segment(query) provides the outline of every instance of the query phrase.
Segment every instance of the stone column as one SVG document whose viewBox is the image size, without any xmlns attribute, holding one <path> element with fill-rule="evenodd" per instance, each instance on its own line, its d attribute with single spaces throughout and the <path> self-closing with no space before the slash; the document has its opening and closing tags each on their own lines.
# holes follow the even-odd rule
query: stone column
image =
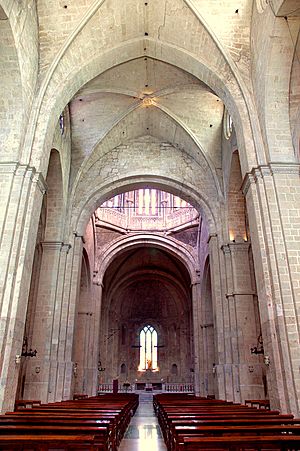
<svg viewBox="0 0 300 451">
<path fill-rule="evenodd" d="M 200 363 L 201 350 L 200 339 L 200 317 L 199 319 L 201 296 L 201 287 L 200 280 L 196 280 L 192 285 L 192 296 L 193 330 L 194 356 L 194 385 L 196 397 L 201 395 L 201 385 L 200 376 L 201 372 Z"/>
<path fill-rule="evenodd" d="M 70 257 L 69 253 L 71 248 L 71 244 L 62 244 L 60 254 L 60 259 L 58 271 L 56 298 L 56 307 L 54 312 L 53 331 L 53 335 L 51 349 L 51 378 L 50 383 L 51 389 L 51 393 L 49 393 L 49 401 L 60 401 L 63 388 L 63 380 L 65 364 L 64 358 L 64 354 L 61 350 L 60 332 L 62 319 L 65 315 L 63 307 L 64 289 L 66 274 Z"/>
<path fill-rule="evenodd" d="M 133 210 L 134 205 L 134 201 L 130 199 L 126 199 L 127 207 L 128 213 L 127 211 L 126 220 L 126 228 L 130 230 L 132 227 L 131 219 L 133 215 L 134 211 Z"/>
<path fill-rule="evenodd" d="M 250 349 L 257 344 L 257 340 L 260 334 L 260 325 L 256 323 L 255 300 L 256 294 L 252 285 L 251 272 L 249 256 L 249 242 L 232 242 L 222 247 L 225 257 L 225 261 L 227 285 L 227 290 L 226 297 L 228 305 L 228 330 L 226 334 L 231 352 L 231 363 L 232 367 L 234 400 L 238 402 L 243 402 L 247 399 L 264 399 L 264 392 L 262 378 L 262 358 L 251 353 Z"/>
<path fill-rule="evenodd" d="M 93 340 L 91 344 L 91 347 L 93 351 L 93 358 L 90 365 L 92 374 L 90 378 L 91 380 L 91 392 L 88 393 L 91 395 L 97 394 L 99 381 L 98 363 L 101 359 L 100 352 L 100 328 L 101 312 L 102 298 L 103 284 L 99 281 L 94 283 L 94 301 L 95 305 L 94 314 L 94 318 L 93 322 L 94 328 Z M 102 360 L 101 362 L 104 367 Z"/>
<path fill-rule="evenodd" d="M 270 363 L 267 367 L 267 378 L 271 404 L 271 408 L 278 408 L 284 412 L 292 412 L 299 417 L 300 387 L 300 375 L 299 371 L 300 351 L 299 341 L 300 281 L 299 263 L 300 259 L 300 232 L 299 228 L 300 214 L 300 192 L 299 165 L 294 163 L 273 163 L 266 166 L 261 166 L 252 170 L 244 179 L 243 190 L 246 197 L 254 259 L 265 356 L 269 357 Z"/>
<path fill-rule="evenodd" d="M 163 214 L 163 228 L 166 229 L 167 207 L 168 201 L 166 200 L 162 200 L 164 201 L 161 201 L 162 210 Z"/>
<path fill-rule="evenodd" d="M 75 331 L 74 348 L 72 355 L 77 366 L 77 372 L 75 384 L 75 389 L 76 393 L 84 393 L 90 395 L 95 395 L 97 390 L 98 380 L 99 343 L 99 331 L 102 283 L 94 281 L 88 294 L 79 300 L 79 304 L 77 314 Z M 86 310 L 88 306 L 88 312 Z"/>
<path fill-rule="evenodd" d="M 24 397 L 28 399 L 40 399 L 44 402 L 54 401 L 56 388 L 58 360 L 57 356 L 58 348 L 58 336 L 62 314 L 62 288 L 65 272 L 66 259 L 69 246 L 65 245 L 61 242 L 48 242 L 41 243 L 43 250 L 36 308 L 34 315 L 33 329 L 31 346 L 37 349 L 38 352 L 36 357 L 30 359 L 27 366 L 27 370 L 24 393 Z"/>
<path fill-rule="evenodd" d="M 75 317 L 79 291 L 81 271 L 83 241 L 83 237 L 76 234 L 74 234 L 72 245 L 69 255 L 67 268 L 64 287 L 63 307 L 62 309 L 63 313 L 59 338 L 59 348 L 58 352 L 64 362 L 64 374 L 63 379 L 64 381 L 62 391 L 57 395 L 64 400 L 72 398 L 74 387 L 74 376 L 76 372 L 73 357 L 74 334 L 75 322 Z"/>
<path fill-rule="evenodd" d="M 36 237 L 43 195 L 45 191 L 45 184 L 43 178 L 34 168 L 16 163 L 0 163 L 0 202 L 3 207 L 0 211 L 0 300 L 1 311 L 0 318 L 0 344 L 1 348 L 0 359 L 0 411 L 12 410 L 14 404 L 18 380 L 19 366 L 16 362 L 16 356 L 21 354 L 32 267 Z"/>
<path fill-rule="evenodd" d="M 227 314 L 224 308 L 224 300 L 225 296 L 224 289 L 224 283 L 225 279 L 224 274 L 224 262 L 222 261 L 218 236 L 215 234 L 210 236 L 208 241 L 210 261 L 212 298 L 215 335 L 215 346 L 216 364 L 214 369 L 214 373 L 216 381 L 216 388 L 217 390 L 216 397 L 229 400 L 233 399 L 232 384 L 231 374 L 228 374 L 225 364 L 228 360 L 228 350 L 226 345 L 225 330 Z"/>
</svg>

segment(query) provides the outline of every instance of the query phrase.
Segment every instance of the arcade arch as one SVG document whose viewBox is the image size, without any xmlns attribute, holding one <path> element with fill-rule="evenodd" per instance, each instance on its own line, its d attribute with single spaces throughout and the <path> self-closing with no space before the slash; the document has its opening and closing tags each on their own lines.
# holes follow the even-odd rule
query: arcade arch
<svg viewBox="0 0 300 451">
<path fill-rule="evenodd" d="M 103 332 L 100 339 L 100 351 L 101 361 L 105 361 L 106 371 L 102 376 L 102 381 L 107 383 L 116 378 L 120 378 L 122 384 L 126 379 L 132 384 L 143 387 L 147 382 L 158 386 L 172 381 L 171 366 L 176 361 L 178 368 L 177 383 L 193 383 L 193 376 L 192 372 L 194 351 L 193 347 L 191 321 L 192 313 L 191 290 L 191 280 L 186 268 L 175 255 L 158 247 L 153 247 L 149 245 L 129 247 L 123 252 L 115 255 L 105 273 L 103 281 L 103 291 L 100 328 Z M 141 341 L 141 332 L 150 325 L 156 338 L 156 342 L 147 351 Z M 122 362 L 126 364 L 127 370 L 126 375 L 118 373 Z M 141 364 L 141 353 L 144 349 L 145 365 Z"/>
<path fill-rule="evenodd" d="M 89 393 L 96 393 L 98 349 L 94 348 L 93 361 L 85 367 L 89 382 L 87 387 L 77 366 L 74 348 L 75 318 L 87 291 L 79 289 L 80 282 L 90 277 L 89 294 L 92 300 L 89 310 L 93 325 L 93 342 L 97 344 L 103 286 L 100 275 L 93 211 L 110 196 L 150 183 L 182 197 L 200 211 L 198 252 L 191 251 L 190 267 L 194 266 L 191 291 L 193 314 L 191 321 L 194 340 L 196 393 L 205 393 L 213 388 L 218 396 L 239 401 L 249 397 L 262 396 L 261 374 L 267 374 L 272 407 L 298 414 L 299 408 L 299 347 L 293 336 L 299 331 L 298 298 L 299 271 L 294 259 L 300 246 L 295 237 L 299 169 L 293 149 L 298 148 L 298 62 L 296 55 L 297 16 L 275 17 L 285 11 L 292 14 L 295 1 L 276 1 L 257 12 L 254 2 L 241 2 L 243 6 L 234 12 L 232 0 L 211 14 L 205 0 L 200 13 L 194 1 L 153 2 L 136 10 L 131 1 L 121 2 L 97 0 L 76 10 L 71 21 L 72 31 L 67 36 L 60 9 L 53 10 L 48 25 L 44 8 L 47 2 L 10 2 L 1 2 L 10 21 L 0 24 L 6 35 L 6 52 L 13 67 L 1 72 L 9 92 L 4 92 L 3 136 L 7 146 L 0 156 L 4 189 L 0 195 L 5 208 L 1 212 L 1 265 L 6 269 L 1 276 L 2 319 L 5 325 L 1 330 L 2 355 L 1 366 L 1 405 L 11 409 L 19 371 L 14 359 L 21 349 L 36 234 L 46 185 L 43 178 L 48 170 L 50 186 L 58 175 L 57 187 L 49 186 L 48 227 L 42 248 L 44 261 L 35 293 L 50 293 L 45 335 L 37 314 L 29 323 L 36 323 L 34 335 L 39 344 L 40 373 L 30 361 L 26 371 L 31 392 L 39 385 L 43 401 L 68 398 L 77 387 L 85 387 Z M 129 83 L 132 66 L 140 64 L 147 77 L 155 65 L 154 76 L 168 66 L 176 81 L 188 80 L 194 87 L 188 92 L 181 83 L 176 88 L 160 86 L 148 94 Z M 256 292 L 251 266 L 255 266 L 264 349 L 272 363 L 270 368 L 263 367 L 261 356 L 248 353 L 257 338 L 259 322 L 254 320 Z M 215 362 L 206 361 L 207 367 L 200 360 L 205 319 L 204 309 L 208 318 L 214 317 Z M 92 122 L 78 106 L 82 95 L 105 96 L 103 120 Z M 63 148 L 55 145 L 59 113 L 70 108 L 71 117 Z M 226 144 L 220 135 L 223 104 L 233 118 L 234 132 Z M 199 108 L 209 96 L 216 104 L 216 122 L 209 121 L 207 111 Z M 123 8 L 128 8 L 134 27 L 117 26 Z M 243 219 L 246 210 L 239 185 L 240 181 L 249 214 L 249 232 L 245 241 Z M 128 239 L 122 248 L 115 245 L 121 256 L 140 247 Z M 235 180 L 230 175 L 238 157 L 231 152 L 238 148 L 241 169 Z M 55 153 L 52 148 L 59 148 L 60 170 L 51 172 Z M 230 240 L 229 231 L 233 223 L 239 230 L 239 239 Z M 177 247 L 182 262 L 187 255 L 174 238 L 170 249 Z M 123 70 L 125 87 L 118 90 L 115 79 Z M 168 252 L 161 236 L 154 251 Z M 82 139 L 77 148 L 74 139 L 78 125 Z M 204 297 L 211 300 L 212 308 L 202 309 Z M 90 89 L 106 80 L 107 84 L 95 93 Z M 214 18 L 225 19 L 229 28 L 218 25 Z M 235 218 L 234 200 L 239 206 L 239 218 Z M 184 104 L 184 99 L 196 97 L 197 102 Z M 295 22 L 292 35 L 288 26 L 292 17 Z M 119 113 L 108 118 L 110 109 Z M 29 307 L 30 316 L 39 310 Z M 49 33 L 37 28 L 49 26 Z M 177 28 L 172 20 L 178 15 Z M 107 258 L 108 269 L 114 264 Z M 92 144 L 86 149 L 81 142 Z M 254 265 L 250 259 L 253 247 Z"/>
</svg>

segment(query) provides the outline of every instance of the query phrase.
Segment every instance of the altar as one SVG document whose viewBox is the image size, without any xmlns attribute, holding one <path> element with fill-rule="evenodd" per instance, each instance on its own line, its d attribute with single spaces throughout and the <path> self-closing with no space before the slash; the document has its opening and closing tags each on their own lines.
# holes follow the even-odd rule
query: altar
<svg viewBox="0 0 300 451">
<path fill-rule="evenodd" d="M 162 382 L 136 382 L 135 385 L 135 390 L 140 391 L 161 391 L 162 389 Z"/>
</svg>

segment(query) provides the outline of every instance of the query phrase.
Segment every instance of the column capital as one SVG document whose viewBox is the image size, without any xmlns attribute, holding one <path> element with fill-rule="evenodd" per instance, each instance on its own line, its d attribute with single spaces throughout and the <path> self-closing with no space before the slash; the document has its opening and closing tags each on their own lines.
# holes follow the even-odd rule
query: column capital
<svg viewBox="0 0 300 451">
<path fill-rule="evenodd" d="M 52 250 L 59 250 L 59 251 L 68 253 L 72 246 L 70 244 L 64 243 L 60 241 L 44 241 L 40 243 L 43 249 Z"/>
<path fill-rule="evenodd" d="M 191 283 L 191 287 L 193 287 L 201 284 L 200 280 L 197 280 Z"/>
<path fill-rule="evenodd" d="M 96 280 L 92 282 L 94 286 L 95 285 L 101 287 L 103 289 L 104 288 L 104 284 L 100 281 L 98 280 Z"/>
<path fill-rule="evenodd" d="M 215 233 L 211 234 L 210 234 L 207 241 L 207 243 L 208 245 L 213 238 L 217 238 L 218 235 Z"/>
<path fill-rule="evenodd" d="M 59 241 L 44 241 L 40 243 L 42 246 L 43 250 L 58 250 L 60 251 L 64 243 Z"/>
<path fill-rule="evenodd" d="M 221 246 L 221 250 L 222 250 L 224 254 L 230 254 L 231 252 L 231 250 L 229 244 L 225 244 Z"/>
<path fill-rule="evenodd" d="M 4 174 L 8 174 L 15 173 L 18 166 L 18 164 L 17 162 L 9 161 L 7 162 L 0 162 L 0 173 Z"/>
<path fill-rule="evenodd" d="M 257 183 L 258 180 L 268 176 L 272 176 L 275 174 L 289 174 L 298 175 L 300 170 L 300 164 L 293 162 L 271 162 L 265 165 L 261 165 L 254 167 L 250 171 L 245 174 L 242 185 L 242 191 L 244 195 L 246 195 L 251 185 Z"/>
<path fill-rule="evenodd" d="M 48 187 L 44 178 L 42 174 L 43 173 L 35 173 L 33 178 L 33 182 L 36 183 L 39 189 L 43 196 L 47 191 Z"/>
<path fill-rule="evenodd" d="M 0 162 L 0 174 L 13 174 L 17 176 L 25 177 L 29 177 L 33 183 L 36 183 L 39 189 L 44 196 L 47 190 L 47 185 L 43 176 L 42 173 L 37 171 L 35 167 L 24 164 L 17 162 L 11 161 L 6 162 Z"/>
<path fill-rule="evenodd" d="M 238 253 L 239 252 L 241 253 L 248 252 L 249 246 L 250 246 L 250 242 L 248 241 L 239 241 L 237 242 L 230 242 L 225 244 L 221 246 L 221 250 L 223 250 L 224 254 Z"/>
<path fill-rule="evenodd" d="M 73 233 L 75 237 L 76 238 L 82 239 L 81 240 L 84 245 L 85 243 L 85 241 L 84 236 L 79 234 L 75 231 Z"/>
<path fill-rule="evenodd" d="M 196 269 L 195 272 L 195 274 L 193 278 L 192 277 L 191 286 L 192 288 L 193 286 L 201 284 L 201 273 L 200 269 Z"/>
<path fill-rule="evenodd" d="M 233 291 L 235 292 L 226 293 L 225 296 L 228 299 L 233 298 L 237 296 L 252 296 L 256 295 L 256 292 L 254 290 L 250 290 L 246 292 Z"/>
<path fill-rule="evenodd" d="M 66 252 L 68 254 L 72 246 L 70 245 L 72 244 L 62 243 L 61 252 Z"/>
</svg>

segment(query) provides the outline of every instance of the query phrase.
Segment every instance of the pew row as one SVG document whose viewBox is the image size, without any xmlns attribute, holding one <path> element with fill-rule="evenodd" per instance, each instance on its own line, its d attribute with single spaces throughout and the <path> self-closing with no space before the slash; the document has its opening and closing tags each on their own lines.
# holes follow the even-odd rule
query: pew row
<svg viewBox="0 0 300 451">
<path fill-rule="evenodd" d="M 45 404 L 33 402 L 34 404 L 18 402 L 14 412 L 8 412 L 0 417 L 0 449 L 4 451 L 21 451 L 25 450 L 36 451 L 46 451 L 50 450 L 61 451 L 67 450 L 96 451 L 115 451 L 118 447 L 126 429 L 138 405 L 138 395 L 130 394 L 113 395 L 109 394 L 90 398 L 82 397 L 76 400 Z"/>
<path fill-rule="evenodd" d="M 184 395 L 161 394 L 154 396 L 153 404 L 167 448 L 171 451 L 182 451 L 187 450 L 192 451 L 199 449 L 230 450 L 230 451 L 271 449 L 282 450 L 300 450 L 300 419 L 296 419 L 290 414 L 283 415 L 277 410 L 259 409 L 252 407 L 222 400 L 214 400 Z"/>
</svg>

